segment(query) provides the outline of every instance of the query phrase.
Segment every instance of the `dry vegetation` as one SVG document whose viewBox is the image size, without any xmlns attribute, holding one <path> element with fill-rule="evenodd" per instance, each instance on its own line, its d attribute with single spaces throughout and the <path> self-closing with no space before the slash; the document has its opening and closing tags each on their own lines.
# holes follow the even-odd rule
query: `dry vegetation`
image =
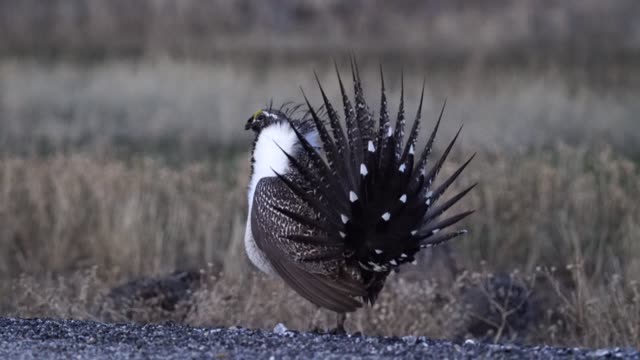
<svg viewBox="0 0 640 360">
<path fill-rule="evenodd" d="M 225 165 L 224 170 L 211 169 L 211 164 L 196 163 L 175 170 L 156 160 L 132 161 L 128 164 L 113 159 L 96 158 L 89 155 L 55 156 L 45 159 L 4 158 L 0 164 L 3 284 L 0 309 L 8 315 L 107 319 L 107 320 L 178 321 L 196 325 L 271 327 L 280 320 L 292 328 L 308 329 L 315 315 L 315 325 L 328 327 L 327 313 L 317 316 L 312 307 L 278 281 L 254 273 L 243 258 L 244 200 L 247 175 L 245 154 Z M 468 174 L 467 179 L 482 180 L 465 204 L 480 211 L 467 222 L 472 233 L 451 246 L 460 272 L 450 275 L 437 260 L 437 253 L 426 257 L 417 268 L 393 276 L 374 309 L 356 313 L 350 320 L 350 329 L 370 334 L 463 337 L 468 333 L 491 340 L 514 340 L 585 346 L 640 345 L 639 241 L 640 198 L 639 170 L 632 161 L 614 155 L 608 148 L 586 150 L 560 146 L 529 157 L 481 157 Z M 182 267 L 203 271 L 203 285 L 183 284 L 177 306 L 164 304 L 166 285 L 132 285 L 106 297 L 112 287 L 140 275 L 160 275 Z M 507 291 L 512 287 L 517 294 L 503 296 L 487 279 L 491 273 L 512 273 L 513 281 L 504 281 L 505 275 L 498 275 Z M 234 164 L 232 182 L 226 179 L 229 163 Z"/>
<path fill-rule="evenodd" d="M 242 231 L 233 227 L 240 220 L 245 202 L 240 186 L 230 193 L 224 181 L 214 181 L 215 170 L 204 164 L 192 164 L 178 170 L 170 169 L 150 160 L 140 160 L 128 165 L 121 162 L 77 155 L 39 159 L 4 158 L 1 167 L 2 188 L 0 217 L 2 222 L 0 273 L 4 277 L 13 277 L 22 274 L 64 273 L 94 265 L 107 268 L 117 267 L 126 274 L 157 273 L 177 267 L 201 266 L 202 264 L 222 262 L 232 241 L 231 234 Z M 233 174 L 243 179 L 248 178 L 248 170 L 231 168 Z"/>
<path fill-rule="evenodd" d="M 475 150 L 479 153 L 458 186 L 480 182 L 463 204 L 479 210 L 466 222 L 470 235 L 425 255 L 416 267 L 392 275 L 376 306 L 351 315 L 347 329 L 374 335 L 415 335 L 584 346 L 640 346 L 640 134 L 639 1 L 627 0 L 604 5 L 603 1 L 489 1 L 424 1 L 380 2 L 360 12 L 357 2 L 329 1 L 166 1 L 0 0 L 0 263 L 0 316 L 89 318 L 110 321 L 175 321 L 194 325 L 272 328 L 279 321 L 292 328 L 329 327 L 332 314 L 319 313 L 279 281 L 259 274 L 246 261 L 242 241 L 245 229 L 249 136 L 241 125 L 252 112 L 270 102 L 299 101 L 299 84 L 318 101 L 312 68 L 337 101 L 337 84 L 329 56 L 353 49 L 361 55 L 362 76 L 374 110 L 378 100 L 378 60 L 384 60 L 389 98 L 398 99 L 400 65 L 405 68 L 408 108 L 416 108 L 421 76 L 427 76 L 424 119 L 429 130 L 445 96 L 449 100 L 439 146 L 464 122 L 465 130 L 446 172 Z"/>
<path fill-rule="evenodd" d="M 290 101 L 300 102 L 300 85 L 318 105 L 321 98 L 312 74 L 314 68 L 335 102 L 340 101 L 335 73 L 329 55 L 315 61 L 259 67 L 231 61 L 207 63 L 186 61 L 156 60 L 132 62 L 118 60 L 87 66 L 65 63 L 43 64 L 36 61 L 10 60 L 0 62 L 0 149 L 6 152 L 34 155 L 60 151 L 114 152 L 155 155 L 177 162 L 222 157 L 220 147 L 245 151 L 251 135 L 243 130 L 242 123 L 257 109 L 268 105 L 271 98 L 276 103 Z M 452 134 L 460 123 L 464 123 L 465 130 L 459 146 L 466 151 L 525 153 L 563 142 L 576 146 L 610 144 L 615 152 L 640 159 L 640 132 L 636 130 L 640 104 L 637 100 L 637 91 L 640 87 L 640 69 L 628 69 L 612 66 L 603 71 L 577 67 L 571 75 L 556 66 L 539 70 L 523 69 L 510 71 L 490 70 L 470 66 L 459 72 L 440 71 L 421 63 L 403 67 L 408 75 L 406 94 L 408 109 L 416 109 L 422 77 L 426 78 L 424 119 L 428 124 L 434 120 L 444 100 L 448 98 L 443 139 Z M 366 93 L 371 99 L 373 110 L 377 110 L 379 87 L 378 60 L 364 57 L 361 65 Z M 395 105 L 399 95 L 401 61 L 384 62 L 388 95 Z"/>
</svg>

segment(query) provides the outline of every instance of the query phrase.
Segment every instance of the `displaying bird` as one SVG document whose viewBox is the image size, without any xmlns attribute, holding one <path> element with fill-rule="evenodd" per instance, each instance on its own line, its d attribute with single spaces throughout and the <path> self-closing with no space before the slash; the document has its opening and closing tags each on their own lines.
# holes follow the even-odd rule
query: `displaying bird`
<svg viewBox="0 0 640 360">
<path fill-rule="evenodd" d="M 296 119 L 296 111 L 270 108 L 257 111 L 247 122 L 245 128 L 255 132 L 251 158 L 252 168 L 248 194 L 249 209 L 245 238 L 246 252 L 251 261 L 263 272 L 278 276 L 297 293 L 315 305 L 338 313 L 337 332 L 343 332 L 346 313 L 354 311 L 366 304 L 373 305 L 391 271 L 414 261 L 419 251 L 445 242 L 467 232 L 463 230 L 443 231 L 474 212 L 467 211 L 444 217 L 443 213 L 465 196 L 476 184 L 470 186 L 446 200 L 441 199 L 443 194 L 471 161 L 473 155 L 445 180 L 435 187 L 434 181 L 460 133 L 460 128 L 437 161 L 429 164 L 429 158 L 444 109 L 444 105 L 424 149 L 416 156 L 416 147 L 424 95 L 424 83 L 417 115 L 405 141 L 404 84 L 402 88 L 399 107 L 395 124 L 390 120 L 383 77 L 378 126 L 365 100 L 357 66 L 353 59 L 351 63 L 354 92 L 354 105 L 347 94 L 336 65 L 344 112 L 344 125 L 316 76 L 323 102 L 321 111 L 314 109 L 303 92 L 307 112 Z"/>
</svg>

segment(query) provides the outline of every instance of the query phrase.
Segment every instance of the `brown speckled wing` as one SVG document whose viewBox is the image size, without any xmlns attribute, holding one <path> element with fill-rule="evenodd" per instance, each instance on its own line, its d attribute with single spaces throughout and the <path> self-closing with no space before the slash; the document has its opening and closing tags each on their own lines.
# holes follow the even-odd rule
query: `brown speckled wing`
<svg viewBox="0 0 640 360">
<path fill-rule="evenodd" d="M 260 180 L 256 187 L 251 216 L 252 232 L 257 245 L 264 253 L 280 277 L 300 295 L 316 305 L 338 312 L 352 312 L 363 305 L 356 299 L 366 294 L 364 285 L 344 270 L 343 247 L 333 244 L 324 245 L 314 244 L 307 244 L 287 239 L 293 235 L 324 236 L 320 231 L 299 223 L 275 209 L 276 207 L 290 210 L 294 213 L 309 217 L 315 217 L 306 204 L 292 193 L 290 189 L 276 176 Z"/>
</svg>

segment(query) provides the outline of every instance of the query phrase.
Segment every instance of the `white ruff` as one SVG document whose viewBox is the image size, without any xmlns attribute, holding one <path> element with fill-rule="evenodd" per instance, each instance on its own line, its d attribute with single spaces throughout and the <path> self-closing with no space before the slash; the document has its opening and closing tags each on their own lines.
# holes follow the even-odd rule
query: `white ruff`
<svg viewBox="0 0 640 360">
<path fill-rule="evenodd" d="M 258 183 L 262 178 L 276 176 L 274 171 L 280 174 L 287 174 L 290 170 L 289 161 L 282 151 L 283 150 L 289 154 L 295 156 L 300 145 L 295 133 L 287 122 L 272 124 L 261 131 L 256 142 L 253 157 L 254 161 L 253 166 L 253 173 L 249 184 L 248 193 L 248 216 L 245 235 L 245 249 L 249 258 L 255 266 L 265 273 L 271 274 L 275 274 L 275 272 L 265 255 L 257 246 L 253 237 L 251 227 L 251 214 L 255 190 Z M 306 135 L 306 139 L 315 147 L 318 147 L 318 136 L 316 131 Z"/>
</svg>

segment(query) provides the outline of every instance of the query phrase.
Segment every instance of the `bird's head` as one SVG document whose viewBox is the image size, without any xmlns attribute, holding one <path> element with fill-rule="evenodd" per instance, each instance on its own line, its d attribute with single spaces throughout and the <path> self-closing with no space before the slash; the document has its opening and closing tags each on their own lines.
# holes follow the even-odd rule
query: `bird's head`
<svg viewBox="0 0 640 360">
<path fill-rule="evenodd" d="M 270 125 L 286 121 L 287 119 L 286 115 L 282 112 L 277 110 L 265 110 L 261 109 L 254 113 L 247 121 L 245 125 L 245 131 L 250 129 L 259 134 L 262 130 Z"/>
</svg>

